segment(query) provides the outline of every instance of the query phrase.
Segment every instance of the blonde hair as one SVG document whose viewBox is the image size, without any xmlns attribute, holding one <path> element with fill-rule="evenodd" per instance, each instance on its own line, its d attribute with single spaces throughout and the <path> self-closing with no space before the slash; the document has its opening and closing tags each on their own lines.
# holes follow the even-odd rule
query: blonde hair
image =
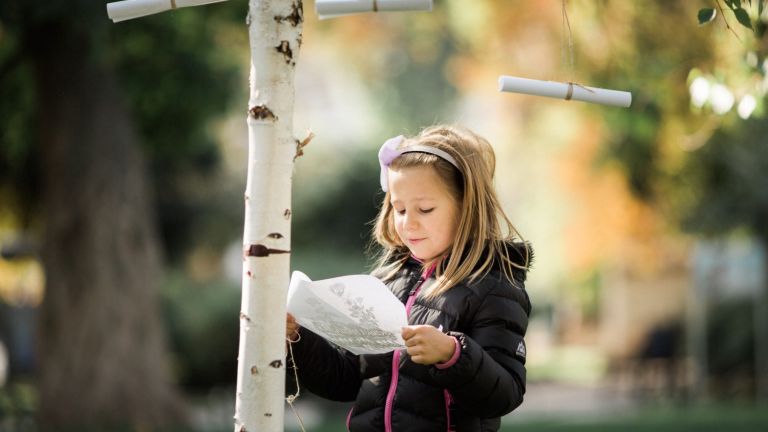
<svg viewBox="0 0 768 432">
<path fill-rule="evenodd" d="M 495 165 L 495 154 L 489 142 L 468 129 L 446 125 L 438 125 L 424 129 L 419 135 L 403 140 L 398 149 L 402 150 L 414 145 L 425 145 L 445 151 L 456 160 L 458 167 L 435 155 L 419 152 L 404 153 L 392 161 L 390 167 L 397 169 L 415 166 L 430 166 L 445 183 L 459 206 L 459 221 L 455 238 L 446 259 L 441 259 L 436 270 L 437 284 L 428 292 L 430 297 L 438 296 L 466 279 L 473 281 L 486 274 L 496 265 L 511 283 L 516 284 L 513 274 L 514 268 L 526 270 L 529 262 L 528 247 L 525 248 L 524 264 L 518 264 L 510 256 L 507 244 L 517 238 L 522 238 L 502 209 L 493 185 Z M 377 271 L 385 280 L 391 279 L 410 257 L 410 252 L 397 234 L 394 223 L 393 207 L 390 201 L 390 191 L 384 197 L 374 227 L 373 238 L 383 249 L 376 263 Z"/>
</svg>

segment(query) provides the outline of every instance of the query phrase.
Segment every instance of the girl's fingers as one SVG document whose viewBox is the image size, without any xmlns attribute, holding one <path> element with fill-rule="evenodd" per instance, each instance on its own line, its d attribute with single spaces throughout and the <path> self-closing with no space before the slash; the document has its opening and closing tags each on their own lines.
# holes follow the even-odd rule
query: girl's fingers
<svg viewBox="0 0 768 432">
<path fill-rule="evenodd" d="M 293 341 L 297 340 L 298 336 L 299 325 L 291 314 L 286 314 L 286 336 L 289 340 Z"/>
</svg>

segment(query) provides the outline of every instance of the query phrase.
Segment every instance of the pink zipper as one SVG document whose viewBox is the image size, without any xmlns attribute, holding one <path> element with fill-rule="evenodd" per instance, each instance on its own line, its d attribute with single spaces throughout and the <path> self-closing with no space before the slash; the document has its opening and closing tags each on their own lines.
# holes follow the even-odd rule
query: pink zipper
<svg viewBox="0 0 768 432">
<path fill-rule="evenodd" d="M 450 394 L 447 389 L 444 389 L 445 408 L 446 410 L 447 428 L 447 432 L 453 432 L 451 428 L 450 403 L 451 405 L 452 399 L 452 398 Z"/>
<path fill-rule="evenodd" d="M 392 414 L 393 404 L 399 377 L 399 371 L 400 349 L 393 352 L 392 367 L 392 377 L 386 399 L 385 408 L 385 432 L 392 432 Z M 421 288 L 426 281 L 431 276 L 435 269 L 436 264 L 432 264 L 428 269 L 424 271 L 416 288 L 411 291 L 407 300 L 405 308 L 407 318 L 410 314 L 410 311 Z"/>
</svg>

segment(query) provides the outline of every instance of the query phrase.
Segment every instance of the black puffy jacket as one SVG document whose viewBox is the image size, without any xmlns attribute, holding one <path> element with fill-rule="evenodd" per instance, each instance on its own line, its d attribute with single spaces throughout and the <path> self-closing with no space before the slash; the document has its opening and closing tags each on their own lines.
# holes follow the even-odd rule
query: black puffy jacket
<svg viewBox="0 0 768 432">
<path fill-rule="evenodd" d="M 418 294 L 410 312 L 408 323 L 440 326 L 459 341 L 461 352 L 457 362 L 447 369 L 413 363 L 405 352 L 373 355 L 355 355 L 334 346 L 305 328 L 300 329 L 300 340 L 292 345 L 300 385 L 319 396 L 336 401 L 356 401 L 346 422 L 351 432 L 374 431 L 414 432 L 439 431 L 476 432 L 497 431 L 500 426 L 500 417 L 510 412 L 522 403 L 525 386 L 525 344 L 523 340 L 531 308 L 528 296 L 524 289 L 525 271 L 515 271 L 515 285 L 503 278 L 495 268 L 476 282 L 458 284 L 437 298 L 429 300 Z M 421 282 L 421 263 L 410 259 L 387 285 L 404 304 L 411 293 Z M 521 245 L 515 244 L 510 252 L 513 257 L 525 256 Z M 397 366 L 393 365 L 393 357 L 398 357 Z M 288 376 L 293 378 L 293 370 L 288 370 Z M 425 285 L 434 281 L 430 278 Z"/>
</svg>

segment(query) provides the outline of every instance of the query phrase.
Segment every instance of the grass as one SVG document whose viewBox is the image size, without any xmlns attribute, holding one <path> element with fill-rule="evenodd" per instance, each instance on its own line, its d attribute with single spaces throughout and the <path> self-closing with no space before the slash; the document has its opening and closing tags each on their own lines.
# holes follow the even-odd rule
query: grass
<svg viewBox="0 0 768 432">
<path fill-rule="evenodd" d="M 677 410 L 669 409 L 648 411 L 630 416 L 611 418 L 566 420 L 568 419 L 526 421 L 505 426 L 501 431 L 510 432 L 552 432 L 557 431 L 582 432 L 671 432 L 675 431 L 716 432 L 760 432 L 768 430 L 768 414 L 765 409 L 761 411 L 754 408 L 731 408 L 714 407 L 707 409 L 701 408 Z"/>
<path fill-rule="evenodd" d="M 501 432 L 650 432 L 761 432 L 768 431 L 768 409 L 751 406 L 704 405 L 692 407 L 676 407 L 672 406 L 649 408 L 632 415 L 594 418 L 578 417 L 569 419 L 561 416 L 547 419 L 530 419 L 520 420 L 512 419 L 503 425 Z M 306 432 L 337 432 L 344 429 L 344 419 L 333 419 L 321 426 L 311 428 Z"/>
</svg>

